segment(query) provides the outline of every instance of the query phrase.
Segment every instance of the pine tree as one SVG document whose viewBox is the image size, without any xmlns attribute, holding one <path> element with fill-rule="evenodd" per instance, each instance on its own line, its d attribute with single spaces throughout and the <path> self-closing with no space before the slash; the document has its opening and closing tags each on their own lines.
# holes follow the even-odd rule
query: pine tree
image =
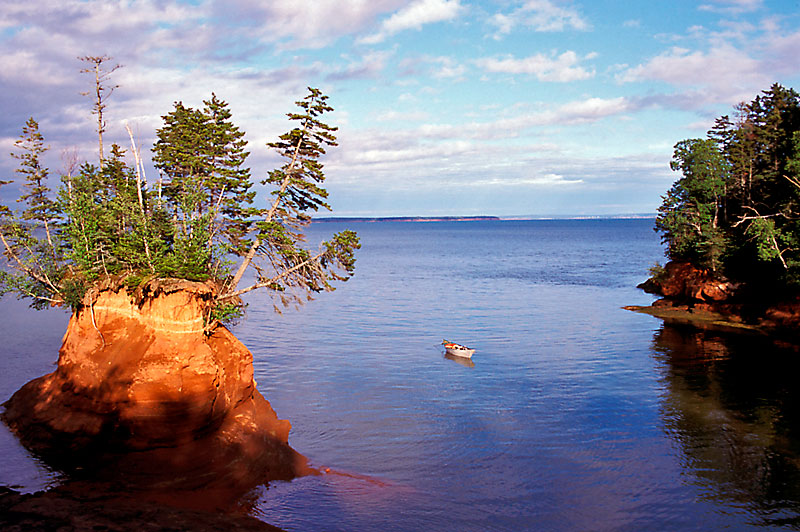
<svg viewBox="0 0 800 532">
<path fill-rule="evenodd" d="M 302 228 L 310 222 L 309 211 L 317 211 L 320 207 L 330 209 L 326 202 L 327 192 L 321 185 L 325 178 L 319 158 L 324 154 L 326 146 L 336 146 L 335 129 L 319 120 L 324 114 L 333 110 L 327 103 L 328 98 L 317 89 L 309 87 L 307 97 L 297 102 L 300 112 L 287 114 L 290 120 L 298 123 L 297 127 L 279 137 L 279 141 L 267 143 L 286 160 L 282 167 L 271 172 L 262 183 L 274 186 L 272 205 L 260 213 L 261 218 L 255 225 L 257 232 L 237 271 L 227 284 L 221 300 L 229 299 L 259 288 L 267 288 L 279 293 L 283 302 L 301 301 L 301 295 L 332 289 L 331 280 L 346 280 L 353 272 L 355 260 L 354 253 L 360 246 L 357 236 L 351 231 L 344 231 L 333 236 L 331 241 L 322 243 L 315 254 L 297 246 L 303 241 Z M 251 265 L 256 270 L 256 281 L 248 287 L 238 289 L 244 273 Z"/>
<path fill-rule="evenodd" d="M 23 176 L 22 193 L 17 200 L 23 207 L 20 218 L 13 216 L 8 206 L 3 210 L 10 218 L 0 228 L 0 236 L 7 261 L 18 273 L 0 271 L 0 284 L 32 299 L 35 306 L 42 306 L 60 300 L 60 279 L 64 271 L 60 252 L 59 234 L 55 232 L 60 216 L 57 206 L 50 198 L 51 192 L 47 185 L 48 170 L 41 163 L 40 157 L 47 151 L 37 122 L 31 117 L 26 123 L 19 138 L 15 143 L 16 152 L 12 152 L 11 156 L 19 161 L 19 167 L 14 171 Z M 42 231 L 45 237 L 40 237 Z"/>
<path fill-rule="evenodd" d="M 210 241 L 219 236 L 223 238 L 226 252 L 241 251 L 242 246 L 241 242 L 250 227 L 250 218 L 258 212 L 251 206 L 256 192 L 251 190 L 250 169 L 244 166 L 249 153 L 245 149 L 247 143 L 244 139 L 244 133 L 231 122 L 231 114 L 226 102 L 219 100 L 213 92 L 211 99 L 204 102 L 203 114 L 208 118 L 209 142 L 208 149 L 209 165 L 209 174 L 206 180 L 206 186 L 208 193 L 208 208 L 211 213 Z"/>
</svg>

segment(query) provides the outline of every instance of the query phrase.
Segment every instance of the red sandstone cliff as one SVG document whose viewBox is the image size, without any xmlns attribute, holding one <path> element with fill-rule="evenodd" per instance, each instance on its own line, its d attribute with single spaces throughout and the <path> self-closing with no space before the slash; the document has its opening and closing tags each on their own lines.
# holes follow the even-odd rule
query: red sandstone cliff
<svg viewBox="0 0 800 532">
<path fill-rule="evenodd" d="M 687 311 L 680 321 L 692 323 L 691 313 L 711 313 L 732 324 L 746 324 L 750 330 L 765 332 L 778 331 L 791 338 L 797 338 L 800 331 L 800 301 L 794 298 L 783 301 L 767 301 L 748 287 L 718 278 L 710 270 L 698 267 L 688 262 L 674 261 L 667 264 L 662 272 L 638 286 L 648 292 L 664 297 L 655 302 L 648 313 L 661 317 L 668 316 L 656 309 L 673 309 Z M 636 310 L 644 310 L 644 307 L 630 307 Z"/>
<path fill-rule="evenodd" d="M 661 274 L 650 279 L 639 287 L 649 292 L 661 295 L 667 298 L 683 303 L 706 302 L 705 303 L 730 301 L 735 295 L 740 285 L 719 279 L 709 269 L 699 268 L 687 262 L 676 262 L 668 262 Z"/>
<path fill-rule="evenodd" d="M 308 472 L 305 459 L 288 446 L 289 421 L 279 420 L 270 405 L 257 390 L 253 377 L 252 354 L 225 327 L 216 327 L 211 335 L 205 334 L 203 315 L 214 293 L 213 285 L 180 281 L 150 282 L 134 299 L 123 288 L 107 287 L 87 296 L 87 305 L 72 316 L 60 350 L 57 370 L 24 385 L 5 405 L 4 421 L 18 434 L 23 444 L 60 469 L 90 471 L 93 478 L 170 493 L 172 489 L 243 490 L 274 479 L 289 479 Z"/>
</svg>

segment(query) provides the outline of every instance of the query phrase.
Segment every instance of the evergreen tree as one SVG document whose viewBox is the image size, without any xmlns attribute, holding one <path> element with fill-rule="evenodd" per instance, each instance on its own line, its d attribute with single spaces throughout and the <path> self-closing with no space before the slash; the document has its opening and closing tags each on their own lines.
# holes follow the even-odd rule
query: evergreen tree
<svg viewBox="0 0 800 532">
<path fill-rule="evenodd" d="M 256 192 L 251 190 L 250 169 L 244 166 L 249 153 L 245 149 L 247 142 L 243 139 L 244 135 L 231 121 L 231 114 L 226 102 L 219 100 L 213 92 L 211 99 L 204 101 L 205 106 L 203 112 L 207 119 L 209 138 L 208 154 L 209 162 L 209 173 L 206 180 L 209 210 L 211 214 L 210 239 L 220 235 L 224 237 L 227 251 L 241 252 L 242 240 L 250 227 L 249 219 L 259 211 L 251 207 Z"/>
<path fill-rule="evenodd" d="M 335 234 L 329 242 L 323 242 L 315 254 L 297 246 L 303 239 L 301 231 L 311 220 L 309 211 L 316 212 L 320 207 L 331 209 L 326 202 L 327 192 L 321 185 L 325 178 L 319 158 L 324 154 L 326 146 L 336 146 L 335 129 L 319 120 L 324 114 L 333 110 L 327 103 L 328 98 L 317 89 L 309 88 L 309 93 L 304 99 L 296 102 L 300 112 L 288 113 L 289 120 L 297 122 L 297 127 L 280 136 L 279 140 L 268 144 L 284 158 L 285 162 L 282 167 L 271 172 L 262 183 L 274 186 L 272 205 L 260 213 L 261 219 L 255 224 L 257 232 L 237 271 L 227 284 L 222 299 L 228 299 L 259 288 L 267 288 L 280 293 L 283 303 L 301 300 L 297 295 L 333 289 L 329 281 L 347 279 L 352 273 L 355 261 L 354 252 L 360 247 L 357 236 L 351 230 Z M 244 274 L 252 264 L 257 274 L 255 282 L 246 288 L 237 288 Z"/>
<path fill-rule="evenodd" d="M 40 157 L 47 151 L 37 122 L 31 117 L 26 123 L 19 138 L 15 143 L 16 152 L 12 152 L 11 156 L 19 161 L 19 167 L 15 172 L 23 176 L 22 193 L 17 202 L 22 204 L 23 209 L 19 217 L 13 216 L 9 207 L 5 205 L 3 210 L 9 218 L 0 228 L 0 237 L 7 262 L 18 272 L 0 271 L 0 285 L 33 299 L 34 306 L 43 306 L 60 300 L 59 280 L 63 274 L 63 266 L 60 255 L 59 234 L 54 232 L 59 222 L 59 212 L 56 205 L 50 198 L 51 192 L 47 185 L 48 170 L 41 163 Z"/>
</svg>

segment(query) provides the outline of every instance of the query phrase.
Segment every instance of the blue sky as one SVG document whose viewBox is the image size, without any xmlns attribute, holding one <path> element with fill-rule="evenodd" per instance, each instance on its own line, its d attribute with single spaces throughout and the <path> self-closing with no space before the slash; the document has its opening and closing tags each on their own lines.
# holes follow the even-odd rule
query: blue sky
<svg viewBox="0 0 800 532">
<path fill-rule="evenodd" d="M 46 161 L 56 184 L 66 153 L 77 153 L 82 160 L 97 160 L 90 99 L 81 95 L 93 81 L 80 71 L 78 56 L 106 54 L 123 66 L 112 75 L 119 87 L 107 102 L 108 140 L 129 147 L 124 123 L 130 124 L 142 145 L 151 146 L 157 128 L 175 100 L 199 107 L 212 91 L 230 104 L 236 123 L 247 132 L 254 178 L 259 181 L 277 162 L 264 145 L 289 127 L 285 115 L 310 85 L 324 90 L 335 109 L 328 122 L 339 127 L 339 144 L 325 160 L 334 216 L 450 215 L 604 215 L 654 212 L 676 175 L 668 169 L 673 145 L 681 139 L 703 136 L 717 118 L 776 82 L 800 90 L 800 1 L 723 0 L 655 2 L 625 1 L 316 0 L 312 1 L 176 0 L 4 0 L 0 24 L 0 103 L 0 153 L 9 154 L 26 118 L 35 116 L 50 148 Z M 6 155 L 0 158 L 0 176 L 12 177 L 15 162 Z M 149 167 L 148 180 L 157 176 Z"/>
</svg>

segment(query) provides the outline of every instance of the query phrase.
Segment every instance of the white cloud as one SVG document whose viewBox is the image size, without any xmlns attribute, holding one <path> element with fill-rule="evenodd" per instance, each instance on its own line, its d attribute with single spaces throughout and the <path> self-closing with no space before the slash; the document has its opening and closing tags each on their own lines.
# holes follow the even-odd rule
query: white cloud
<svg viewBox="0 0 800 532">
<path fill-rule="evenodd" d="M 357 60 L 351 60 L 347 66 L 333 70 L 326 78 L 330 80 L 343 80 L 354 79 L 377 78 L 381 75 L 389 58 L 392 56 L 392 52 L 381 51 L 379 52 L 371 52 L 366 54 Z"/>
<path fill-rule="evenodd" d="M 567 51 L 557 56 L 553 55 L 536 54 L 525 58 L 518 59 L 513 57 L 497 58 L 484 58 L 476 61 L 477 65 L 492 73 L 526 74 L 533 75 L 541 81 L 568 82 L 588 79 L 594 76 L 594 70 L 590 71 L 579 65 L 581 60 L 574 51 Z M 589 59 L 595 58 L 597 54 L 589 54 L 584 58 Z"/>
<path fill-rule="evenodd" d="M 466 67 L 455 59 L 447 56 L 436 56 L 424 55 L 405 58 L 398 65 L 398 69 L 401 76 L 414 76 L 425 75 L 440 79 L 458 79 L 462 78 L 466 72 Z"/>
<path fill-rule="evenodd" d="M 379 31 L 360 40 L 363 44 L 375 44 L 383 41 L 390 36 L 409 29 L 419 30 L 426 24 L 451 20 L 457 17 L 463 10 L 459 0 L 417 0 L 400 10 L 384 21 Z"/>
<path fill-rule="evenodd" d="M 771 33 L 767 39 L 766 51 L 765 55 L 767 58 L 766 62 L 771 70 L 782 75 L 796 76 L 798 71 L 798 50 L 800 50 L 800 31 L 795 31 L 788 34 L 782 34 L 778 32 Z"/>
<path fill-rule="evenodd" d="M 430 118 L 428 113 L 421 111 L 402 112 L 393 110 L 382 113 L 375 117 L 375 120 L 379 122 L 410 122 L 426 120 Z"/>
<path fill-rule="evenodd" d="M 748 12 L 758 10 L 762 5 L 764 0 L 710 0 L 712 4 L 702 4 L 697 8 L 702 11 L 710 11 L 736 13 Z"/>
<path fill-rule="evenodd" d="M 631 111 L 633 107 L 629 101 L 623 97 L 619 97 L 610 99 L 596 98 L 597 97 L 569 103 L 560 107 L 558 113 L 564 121 L 571 123 L 581 123 L 593 121 L 607 117 L 624 113 Z"/>
<path fill-rule="evenodd" d="M 477 121 L 463 124 L 422 124 L 414 135 L 426 138 L 449 139 L 459 138 L 486 141 L 518 138 L 529 129 L 545 126 L 570 126 L 591 123 L 609 117 L 621 115 L 636 110 L 635 104 L 623 97 L 609 99 L 595 98 L 573 101 L 554 108 L 530 113 L 516 113 L 513 117 L 481 122 Z"/>
<path fill-rule="evenodd" d="M 498 13 L 491 17 L 489 21 L 496 29 L 494 38 L 498 39 L 508 34 L 518 26 L 529 27 L 538 32 L 558 32 L 567 29 L 585 30 L 590 27 L 589 23 L 573 8 L 556 5 L 552 0 L 528 0 L 523 6 L 508 14 Z"/>
<path fill-rule="evenodd" d="M 556 173 L 548 173 L 541 175 L 526 175 L 507 177 L 493 177 L 488 179 L 476 180 L 469 183 L 470 186 L 507 187 L 518 187 L 527 186 L 544 187 L 577 185 L 583 183 L 583 179 L 576 178 L 570 179 Z"/>
<path fill-rule="evenodd" d="M 305 48 L 309 49 L 320 48 L 330 44 L 343 35 L 357 33 L 372 25 L 376 17 L 399 8 L 404 2 L 400 0 L 316 0 L 312 2 L 300 2 L 292 0 L 275 0 L 267 2 L 253 2 L 249 0 L 208 0 L 212 6 L 214 16 L 218 19 L 227 21 L 231 31 L 236 32 L 229 35 L 242 40 L 256 40 L 263 43 L 281 43 L 282 47 L 293 49 Z"/>
<path fill-rule="evenodd" d="M 631 82 L 655 80 L 685 89 L 702 88 L 705 95 L 695 102 L 699 105 L 706 103 L 735 103 L 749 97 L 754 91 L 769 85 L 771 81 L 761 71 L 761 63 L 744 52 L 729 45 L 723 45 L 704 52 L 675 47 L 638 66 L 629 69 L 619 74 L 616 78 L 622 82 Z"/>
</svg>

